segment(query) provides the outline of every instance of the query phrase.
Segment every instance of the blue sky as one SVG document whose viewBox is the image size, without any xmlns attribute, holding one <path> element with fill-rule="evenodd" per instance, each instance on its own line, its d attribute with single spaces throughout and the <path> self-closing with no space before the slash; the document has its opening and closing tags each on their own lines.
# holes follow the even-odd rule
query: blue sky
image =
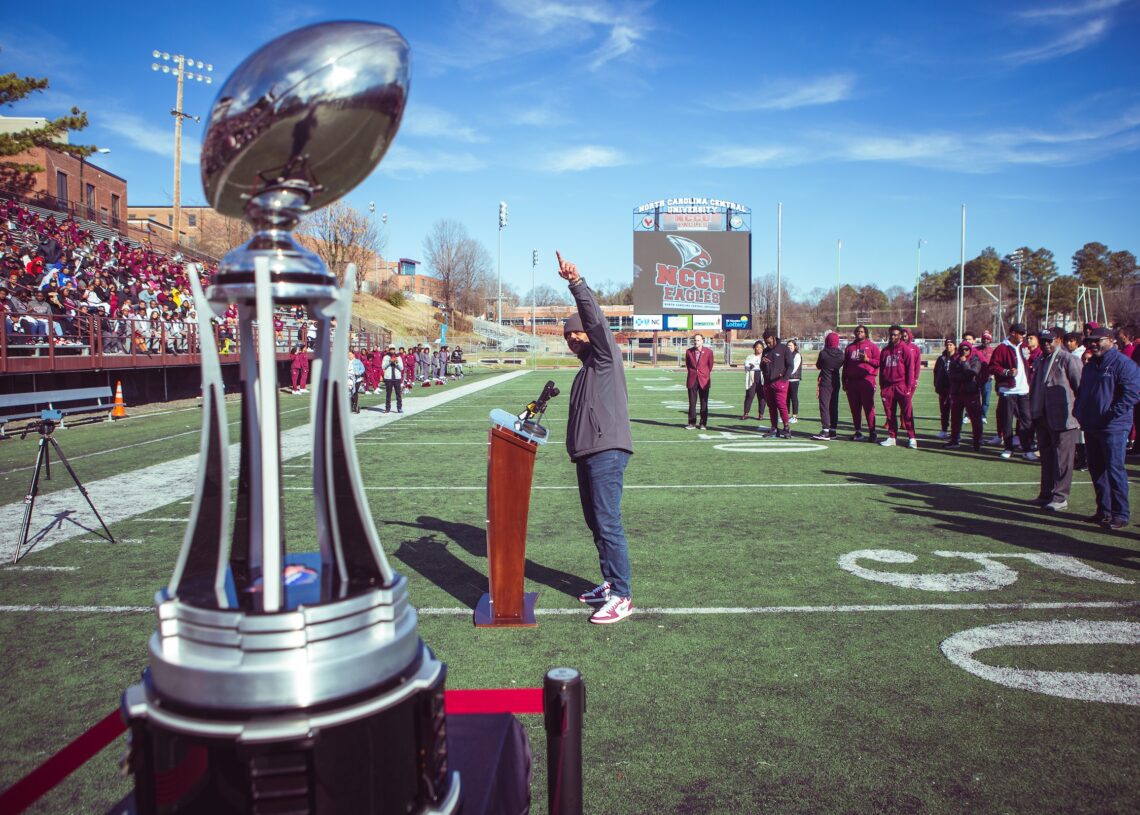
<svg viewBox="0 0 1140 815">
<path fill-rule="evenodd" d="M 149 69 L 154 48 L 213 62 L 215 84 L 188 86 L 184 109 L 204 117 L 223 79 L 255 48 L 290 29 L 321 20 L 355 18 L 393 24 L 409 41 L 414 55 L 409 108 L 400 132 L 379 170 L 347 197 L 356 207 L 388 213 L 389 255 L 421 259 L 423 238 L 438 217 L 459 220 L 496 256 L 498 201 L 509 203 L 510 223 L 502 235 L 504 280 L 520 292 L 530 289 L 532 248 L 540 250 L 539 282 L 554 283 L 553 250 L 577 262 L 591 282 L 631 280 L 633 208 L 666 197 L 705 196 L 736 201 L 753 207 L 753 273 L 764 274 L 776 268 L 776 208 L 784 203 L 783 274 L 797 293 L 835 284 L 837 238 L 843 240 L 843 282 L 912 286 L 918 239 L 926 239 L 921 267 L 940 270 L 959 261 L 960 205 L 967 204 L 967 258 L 991 244 L 1002 254 L 1022 245 L 1052 249 L 1064 274 L 1076 249 L 1091 239 L 1140 254 L 1140 2 L 1136 0 L 1036 0 L 996 3 L 723 3 L 515 0 L 390 3 L 200 2 L 141 6 L 58 2 L 49 15 L 32 3 L 6 3 L 0 13 L 0 70 L 50 77 L 52 90 L 3 113 L 56 116 L 74 103 L 89 113 L 92 127 L 75 138 L 112 150 L 97 162 L 128 179 L 131 204 L 170 201 L 174 80 Z M 203 203 L 196 161 L 202 126 L 186 126 L 183 201 Z"/>
</svg>

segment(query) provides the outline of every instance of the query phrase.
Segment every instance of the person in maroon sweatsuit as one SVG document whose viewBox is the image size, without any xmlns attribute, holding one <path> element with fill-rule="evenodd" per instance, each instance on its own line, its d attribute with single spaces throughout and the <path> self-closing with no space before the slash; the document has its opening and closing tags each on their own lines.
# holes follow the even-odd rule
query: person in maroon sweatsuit
<svg viewBox="0 0 1140 815">
<path fill-rule="evenodd" d="M 1022 449 L 1027 458 L 1035 459 L 1036 455 L 1032 453 L 1032 422 L 1028 407 L 1028 379 L 1025 360 L 1021 353 L 1021 346 L 1027 333 L 1023 324 L 1015 323 L 1009 327 L 1008 338 L 994 348 L 988 367 L 989 373 L 994 379 L 995 390 L 999 393 L 1003 405 L 1001 430 L 1004 446 L 1001 456 L 1007 459 L 1012 456 L 1015 423 Z M 1022 376 L 1019 380 L 1017 375 L 1020 369 Z"/>
<path fill-rule="evenodd" d="M 875 412 L 874 407 L 875 385 L 875 377 L 880 361 L 880 350 L 868 337 L 868 332 L 866 326 L 860 325 L 854 331 L 854 339 L 844 350 L 845 360 L 841 375 L 842 386 L 847 395 L 855 432 L 852 440 L 858 441 L 864 439 L 861 431 L 861 414 L 866 416 L 870 441 L 876 441 Z"/>
<path fill-rule="evenodd" d="M 949 366 L 949 373 L 951 392 L 951 437 L 945 447 L 952 449 L 958 448 L 964 410 L 970 419 L 974 451 L 981 450 L 982 434 L 980 390 L 980 376 L 983 365 L 982 361 L 973 354 L 973 347 L 970 342 L 964 341 L 957 348 L 957 353 Z"/>
<path fill-rule="evenodd" d="M 892 325 L 889 330 L 889 340 L 880 357 L 879 380 L 884 408 L 888 439 L 881 443 L 885 446 L 894 446 L 898 429 L 897 408 L 902 417 L 902 423 L 911 447 L 917 447 L 912 402 L 912 396 L 916 381 L 915 358 L 911 344 L 903 340 L 903 334 L 900 326 Z"/>
</svg>

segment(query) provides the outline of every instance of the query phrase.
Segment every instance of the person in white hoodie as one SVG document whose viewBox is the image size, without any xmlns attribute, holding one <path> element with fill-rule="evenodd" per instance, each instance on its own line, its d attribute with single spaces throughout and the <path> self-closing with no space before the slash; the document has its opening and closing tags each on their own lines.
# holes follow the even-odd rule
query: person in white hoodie
<svg viewBox="0 0 1140 815">
<path fill-rule="evenodd" d="M 1033 428 L 1029 407 L 1029 387 L 1026 363 L 1019 349 L 1026 335 L 1025 325 L 1018 323 L 1010 325 L 1007 339 L 994 349 L 990 359 L 988 370 L 994 379 L 995 389 L 1002 399 L 1000 415 L 1000 429 L 1004 442 L 1004 448 L 1000 455 L 1005 459 L 1011 458 L 1013 453 L 1013 432 L 1016 425 L 1021 447 L 1027 460 L 1037 460 L 1037 454 L 1031 451 Z"/>
<path fill-rule="evenodd" d="M 753 345 L 753 353 L 747 356 L 744 363 L 745 375 L 745 387 L 744 406 L 741 420 L 749 420 L 752 403 L 755 398 L 758 403 L 758 420 L 762 420 L 764 415 L 765 403 L 763 395 L 763 385 L 760 366 L 764 344 L 762 340 L 757 340 Z"/>
</svg>

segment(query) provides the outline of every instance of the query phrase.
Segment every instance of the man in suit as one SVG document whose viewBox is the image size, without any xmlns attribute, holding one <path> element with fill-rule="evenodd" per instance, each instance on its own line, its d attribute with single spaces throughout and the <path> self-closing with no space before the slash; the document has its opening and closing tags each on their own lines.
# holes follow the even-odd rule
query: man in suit
<svg viewBox="0 0 1140 815">
<path fill-rule="evenodd" d="M 1064 348 L 1064 330 L 1058 327 L 1039 332 L 1038 337 L 1043 354 L 1034 360 L 1032 382 L 1029 398 L 1029 410 L 1037 437 L 1041 466 L 1040 490 L 1035 502 L 1049 512 L 1058 512 L 1067 508 L 1073 473 L 1074 451 L 1080 426 L 1073 414 L 1073 406 L 1079 386 L 1082 366 L 1079 358 Z"/>
<path fill-rule="evenodd" d="M 714 362 L 712 349 L 705 347 L 704 335 L 698 334 L 693 339 L 695 344 L 687 350 L 685 356 L 685 364 L 687 372 L 686 386 L 688 390 L 688 420 L 687 429 L 706 429 L 708 416 L 708 402 L 711 380 L 711 374 Z M 699 425 L 697 421 L 696 403 L 698 396 L 700 401 Z"/>
</svg>

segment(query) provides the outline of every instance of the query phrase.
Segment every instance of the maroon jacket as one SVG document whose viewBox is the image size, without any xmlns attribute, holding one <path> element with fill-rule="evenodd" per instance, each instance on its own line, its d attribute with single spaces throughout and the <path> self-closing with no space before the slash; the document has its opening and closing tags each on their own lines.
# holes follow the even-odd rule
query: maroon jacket
<svg viewBox="0 0 1140 815">
<path fill-rule="evenodd" d="M 877 345 L 868 338 L 860 342 L 851 342 L 846 348 L 844 353 L 845 359 L 842 374 L 842 380 L 845 386 L 848 380 L 873 379 L 880 364 L 880 351 Z M 859 355 L 861 351 L 866 355 L 861 361 Z"/>
<path fill-rule="evenodd" d="M 1002 388 L 1012 388 L 1015 383 L 1015 377 L 1005 375 L 1005 371 L 1010 370 L 1017 373 L 1019 349 L 1004 342 L 994 348 L 988 364 L 988 373 L 994 377 L 995 385 L 995 390 Z"/>
<path fill-rule="evenodd" d="M 897 345 L 888 345 L 881 351 L 879 373 L 879 382 L 882 388 L 894 387 L 903 388 L 907 394 L 913 393 L 913 389 L 917 379 L 917 373 L 915 369 L 915 348 L 906 342 L 901 342 Z"/>
<path fill-rule="evenodd" d="M 709 347 L 705 346 L 699 349 L 692 347 L 686 350 L 685 361 L 687 372 L 686 388 L 698 387 L 704 388 L 709 386 L 714 362 L 714 353 Z"/>
</svg>

